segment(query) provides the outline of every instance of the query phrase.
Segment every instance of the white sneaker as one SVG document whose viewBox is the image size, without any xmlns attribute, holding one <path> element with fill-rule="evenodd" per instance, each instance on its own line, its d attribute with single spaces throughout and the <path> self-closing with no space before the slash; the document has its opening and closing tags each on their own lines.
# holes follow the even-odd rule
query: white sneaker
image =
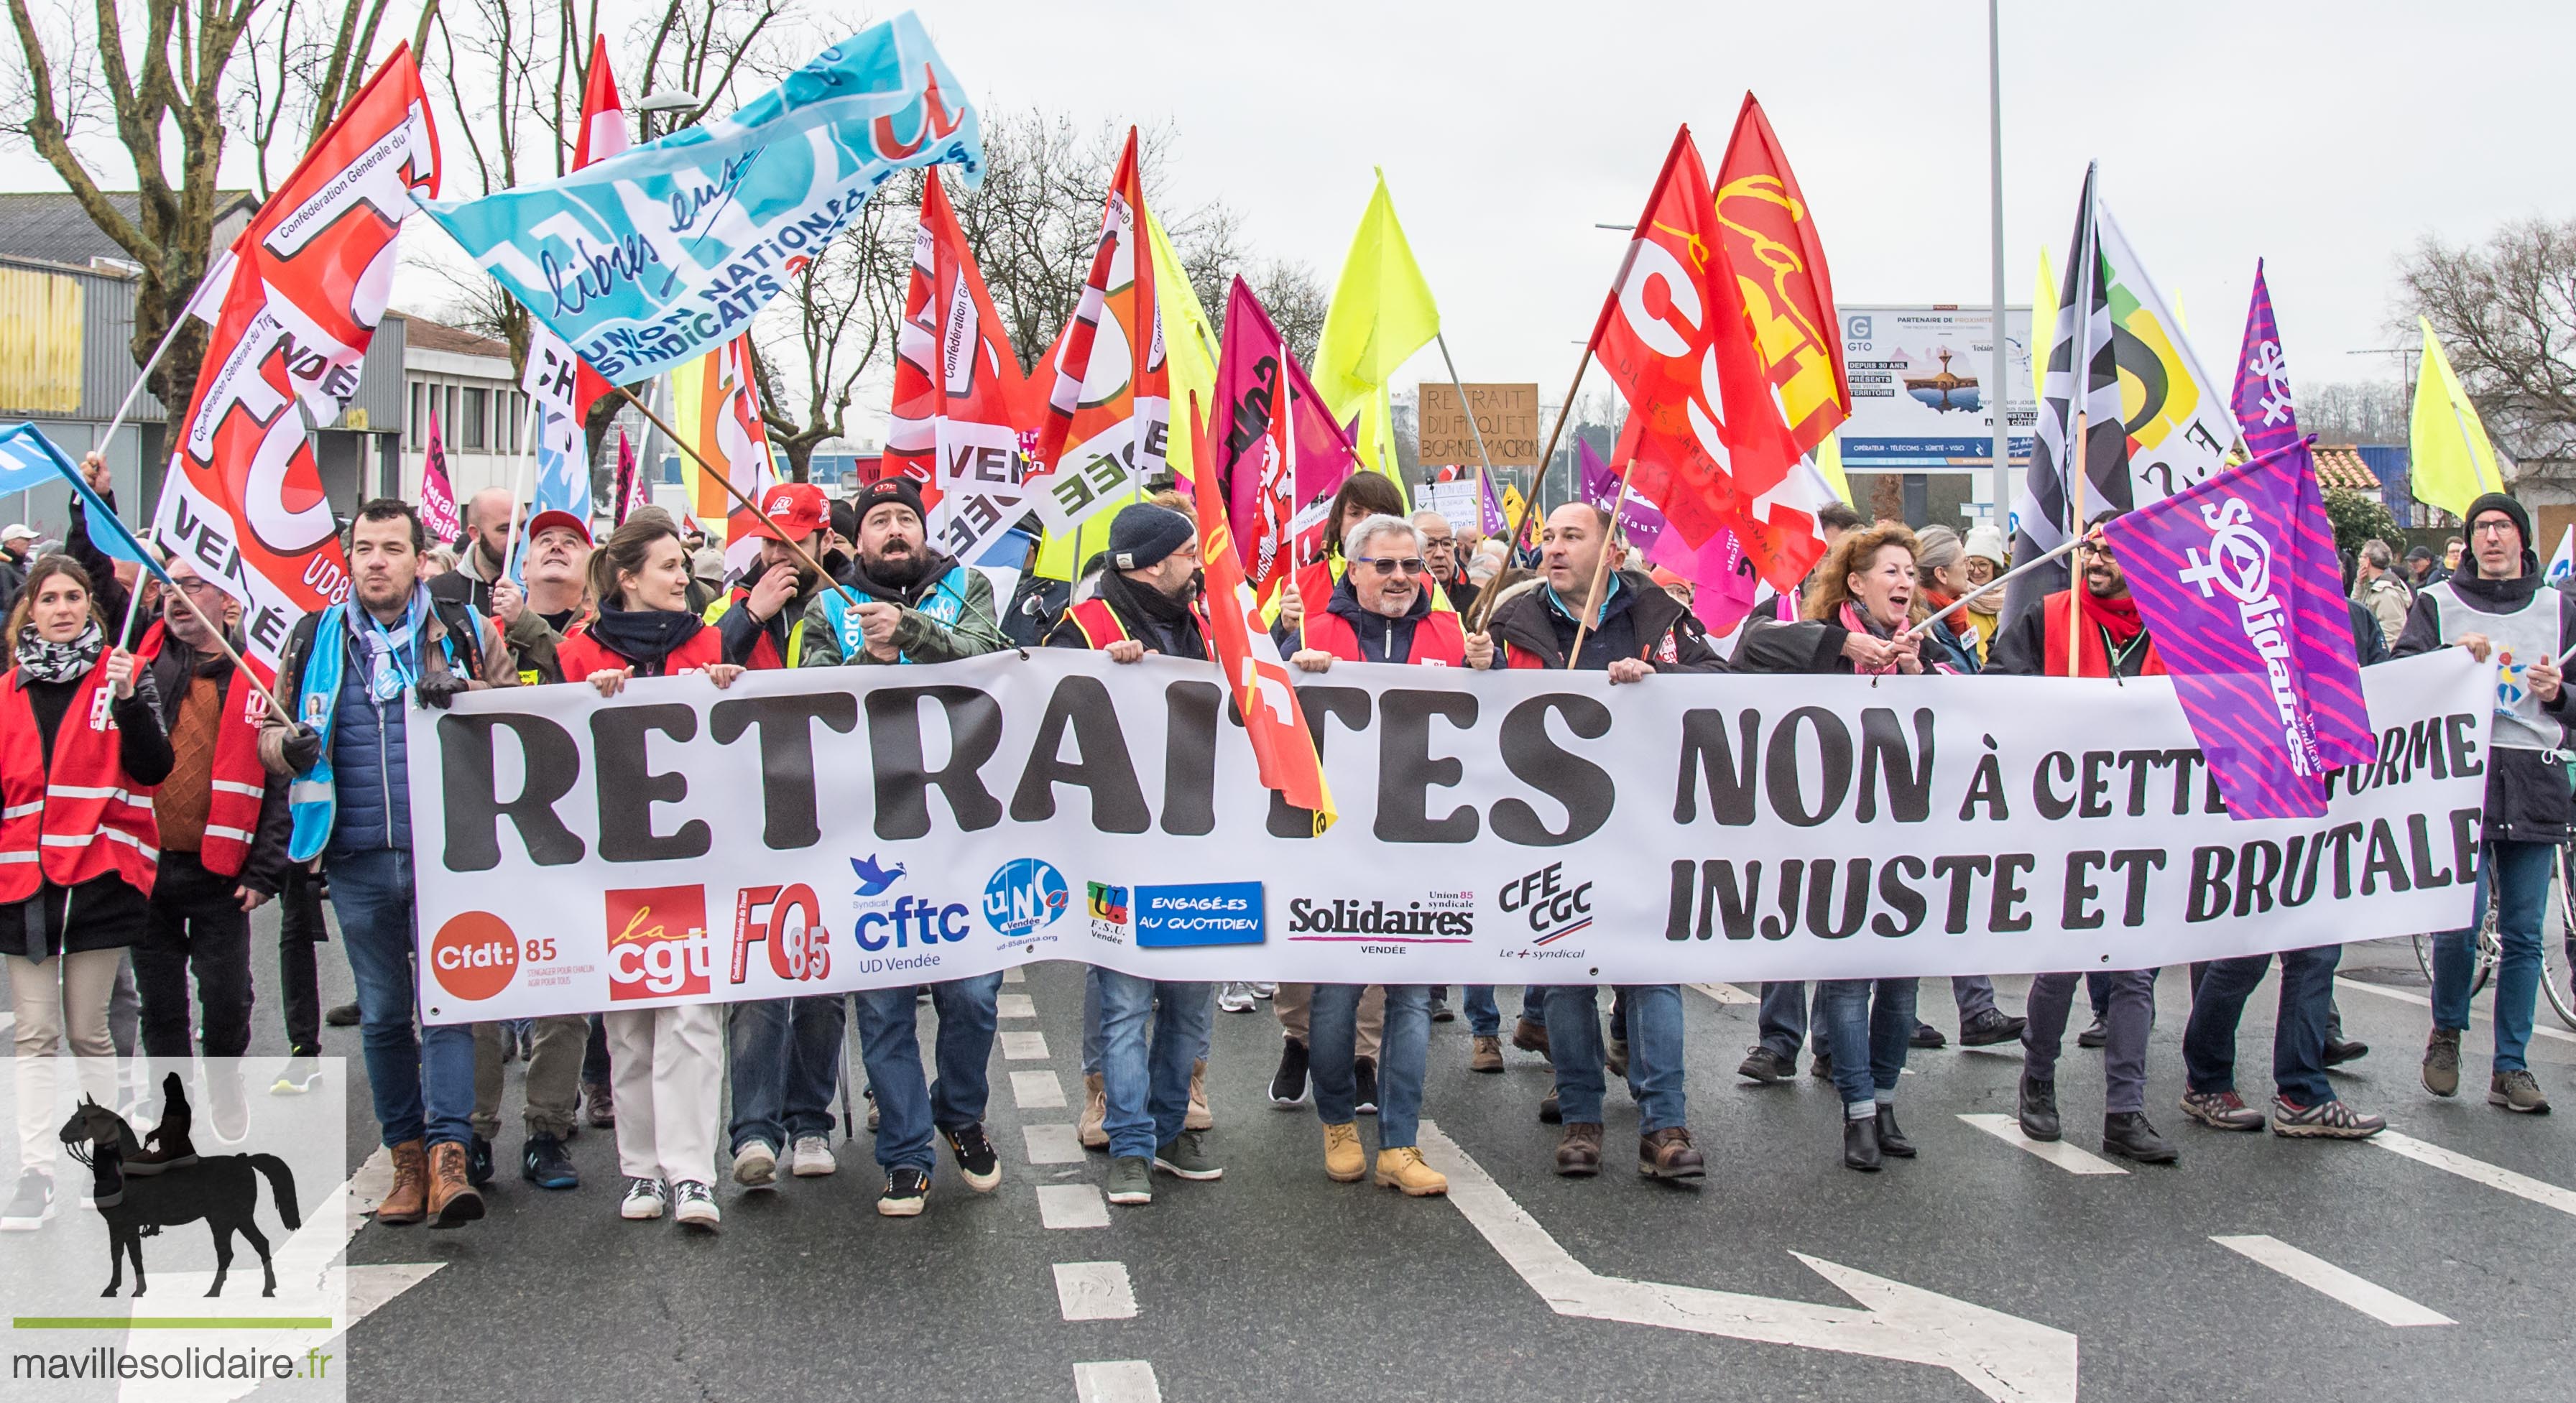
<svg viewBox="0 0 2576 1403">
<path fill-rule="evenodd" d="M 1253 986 L 1248 983 L 1227 982 L 1222 987 L 1217 999 L 1217 1005 L 1220 1010 L 1231 1013 L 1246 1013 L 1255 1010 L 1258 998 Z"/>
<path fill-rule="evenodd" d="M 713 1232 L 721 1225 L 721 1213 L 710 1186 L 704 1182 L 684 1180 L 676 1183 L 674 1217 L 681 1226 Z"/>
<path fill-rule="evenodd" d="M 775 1187 L 776 1151 L 764 1141 L 755 1139 L 747 1142 L 735 1151 L 732 1176 L 737 1184 L 750 1188 L 770 1188 Z"/>
<path fill-rule="evenodd" d="M 1274 982 L 1254 982 L 1250 986 L 1258 999 L 1269 1000 L 1274 998 L 1278 985 Z"/>
<path fill-rule="evenodd" d="M 52 1178 L 40 1170 L 29 1169 L 22 1174 L 15 1193 L 4 1210 L 0 1210 L 0 1231 L 31 1231 L 39 1228 L 54 1215 L 57 1204 Z"/>
<path fill-rule="evenodd" d="M 798 1136 L 792 1148 L 791 1173 L 796 1177 L 815 1177 L 831 1175 L 837 1171 L 837 1160 L 827 1136 L 819 1135 Z"/>
<path fill-rule="evenodd" d="M 657 1178 L 635 1177 L 629 1179 L 619 1210 L 621 1218 L 638 1221 L 653 1220 L 663 1216 L 667 1201 L 663 1186 Z"/>
</svg>

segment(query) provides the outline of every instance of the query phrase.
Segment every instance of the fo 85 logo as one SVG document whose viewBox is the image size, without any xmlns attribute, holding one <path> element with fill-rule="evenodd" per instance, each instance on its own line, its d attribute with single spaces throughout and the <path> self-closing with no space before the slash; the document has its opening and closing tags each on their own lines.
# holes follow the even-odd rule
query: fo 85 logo
<svg viewBox="0 0 2576 1403">
<path fill-rule="evenodd" d="M 830 962 L 827 928 L 821 923 L 818 897 L 807 884 L 744 887 L 738 894 L 730 977 L 735 986 L 745 982 L 752 945 L 765 944 L 772 973 L 783 982 L 819 980 L 828 977 Z"/>
</svg>

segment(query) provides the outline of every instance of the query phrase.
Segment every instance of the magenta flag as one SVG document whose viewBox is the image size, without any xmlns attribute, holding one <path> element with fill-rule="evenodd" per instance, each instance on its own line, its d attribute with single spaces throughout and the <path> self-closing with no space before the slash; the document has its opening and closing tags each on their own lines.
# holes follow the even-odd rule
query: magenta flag
<svg viewBox="0 0 2576 1403">
<path fill-rule="evenodd" d="M 1652 556 L 1653 549 L 1667 529 L 1666 519 L 1655 505 L 1634 493 L 1633 486 L 1624 503 L 1619 506 L 1620 523 L 1629 544 Z M 1620 497 L 1620 477 L 1593 450 L 1588 441 L 1577 438 L 1582 478 L 1581 488 L 1584 499 L 1604 512 L 1611 511 Z M 1719 534 L 1731 537 L 1732 533 L 1721 529 Z"/>
<path fill-rule="evenodd" d="M 430 411 L 421 494 L 423 524 L 433 538 L 444 543 L 457 541 L 465 535 L 458 506 L 446 468 L 443 438 L 437 412 Z"/>
<path fill-rule="evenodd" d="M 2332 538 L 2308 443 L 2302 438 L 2187 490 L 2115 518 L 2105 528 L 2230 814 L 2245 819 L 2316 817 L 2327 812 L 2327 771 L 2376 758 Z"/>
<path fill-rule="evenodd" d="M 1300 557 L 1310 553 L 1324 526 L 1321 510 L 1358 464 L 1351 439 L 1331 413 L 1248 286 L 1238 276 L 1231 285 L 1207 438 L 1247 581 L 1262 598 L 1293 575 Z M 1294 407 L 1288 423 L 1294 434 L 1294 478 L 1282 456 L 1272 417 L 1284 381 Z"/>
<path fill-rule="evenodd" d="M 1690 548 L 1678 532 L 1663 532 L 1647 550 L 1648 563 L 1671 570 L 1694 584 L 1692 612 L 1712 634 L 1724 636 L 1752 611 L 1761 582 L 1757 568 L 1747 557 L 1731 531 L 1721 528 L 1697 549 Z"/>
<path fill-rule="evenodd" d="M 650 486 L 644 471 L 637 461 L 632 445 L 621 427 L 619 434 L 617 460 L 617 504 L 614 524 L 623 526 L 633 511 L 651 504 Z"/>
<path fill-rule="evenodd" d="M 2261 260 L 2258 261 L 2231 404 L 2250 455 L 2257 457 L 2279 450 L 2300 440 L 2292 392 Z"/>
</svg>

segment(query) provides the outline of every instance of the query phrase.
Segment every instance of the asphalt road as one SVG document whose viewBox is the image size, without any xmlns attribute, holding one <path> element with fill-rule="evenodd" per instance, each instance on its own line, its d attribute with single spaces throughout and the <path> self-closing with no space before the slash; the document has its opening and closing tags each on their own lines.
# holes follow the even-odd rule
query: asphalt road
<svg viewBox="0 0 2576 1403">
<path fill-rule="evenodd" d="M 1326 1181 L 1312 1108 L 1279 1112 L 1262 1095 L 1279 1041 L 1269 1014 L 1218 1017 L 1210 1074 L 1222 1183 L 1159 1182 L 1151 1207 L 1108 1210 L 1093 1193 L 1106 1162 L 1040 1163 L 1079 1109 L 1080 968 L 1045 964 L 1009 986 L 1034 1014 L 1003 1019 L 1021 1057 L 996 1048 L 990 1129 L 1007 1167 L 998 1192 L 974 1195 L 943 1155 L 927 1215 L 906 1222 L 872 1212 L 880 1181 L 863 1127 L 837 1175 L 752 1195 L 725 1184 L 720 1236 L 618 1220 L 609 1133 L 579 1135 L 580 1191 L 544 1194 L 514 1177 L 515 1111 L 487 1221 L 457 1232 L 365 1227 L 350 1261 L 439 1268 L 356 1325 L 347 1344 L 351 1398 L 393 1400 L 428 1389 L 622 1403 L 788 1396 L 908 1399 L 1727 1398 L 2418 1398 L 2434 1393 L 2499 1400 L 2560 1396 L 2576 1242 L 2576 1037 L 2538 1037 L 2531 1060 L 2572 1116 L 2522 1119 L 2484 1105 L 2485 1021 L 2469 1036 L 2462 1098 L 2437 1102 L 2414 1079 L 2427 1014 L 2403 943 L 2352 948 L 2340 1000 L 2348 1030 L 2375 1050 L 2337 1079 L 2347 1100 L 2389 1115 L 2396 1134 L 2373 1144 L 2301 1143 L 2204 1131 L 2179 1116 L 2184 979 L 2167 975 L 2151 1062 L 2150 1115 L 2184 1150 L 2180 1166 L 2073 1173 L 1959 1117 L 2012 1113 L 2016 1049 L 1917 1052 L 1899 1106 L 1922 1157 L 1867 1176 L 1840 1168 L 1838 1110 L 1825 1083 L 1749 1087 L 1731 1074 L 1752 1034 L 1752 1006 L 1731 988 L 1688 993 L 1690 1121 L 1712 1169 L 1697 1187 L 1643 1182 L 1625 1169 L 1635 1113 L 1623 1089 L 1609 1095 L 1609 1172 L 1585 1182 L 1550 1173 L 1555 1130 L 1535 1120 L 1546 1065 L 1515 1051 L 1506 1076 L 1469 1073 L 1465 1021 L 1435 1026 L 1423 1137 L 1459 1190 L 1444 1202 Z M 2059 1079 L 2071 1146 L 2099 1150 L 2100 1056 L 2068 1048 Z M 2268 1093 L 2269 985 L 2250 1004 L 2239 1058 L 2247 1094 Z M 349 1104 L 353 1161 L 377 1141 L 362 1086 Z M 282 1051 L 264 968 L 258 1052 Z M 328 958 L 326 996 L 347 998 L 346 968 Z M 1927 983 L 1924 1010 L 1949 1028 L 1949 1001 Z M 356 1030 L 327 1034 L 356 1075 Z M 2023 980 L 2004 980 L 2004 1007 L 2019 1009 Z"/>
</svg>

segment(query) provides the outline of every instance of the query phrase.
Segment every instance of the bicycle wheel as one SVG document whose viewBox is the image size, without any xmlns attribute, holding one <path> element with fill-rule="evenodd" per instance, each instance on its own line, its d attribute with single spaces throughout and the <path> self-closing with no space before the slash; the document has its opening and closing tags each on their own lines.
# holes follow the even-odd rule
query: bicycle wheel
<svg viewBox="0 0 2576 1403">
<path fill-rule="evenodd" d="M 2542 944 L 2542 988 L 2552 1010 L 2570 1029 L 2576 1029 L 2576 988 L 2571 988 L 2570 980 L 2576 977 L 2576 881 L 2571 881 L 2571 860 L 2576 860 L 2576 849 L 2562 850 L 2560 880 L 2556 889 L 2557 909 L 2562 925 L 2562 959 L 2553 959 L 2550 941 L 2544 936 Z"/>
<path fill-rule="evenodd" d="M 2433 978 L 2433 935 L 2425 933 L 2418 933 L 2412 937 L 2413 950 L 2418 961 L 2419 967 L 2429 984 Z"/>
</svg>

